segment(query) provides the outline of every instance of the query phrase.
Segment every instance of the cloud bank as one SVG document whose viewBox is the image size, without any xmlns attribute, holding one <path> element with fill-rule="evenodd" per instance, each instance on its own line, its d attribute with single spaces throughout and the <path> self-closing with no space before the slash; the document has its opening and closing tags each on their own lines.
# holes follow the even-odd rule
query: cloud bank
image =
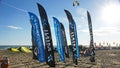
<svg viewBox="0 0 120 68">
<path fill-rule="evenodd" d="M 93 31 L 94 35 L 101 36 L 110 34 L 115 33 L 120 33 L 120 29 L 113 27 L 101 27 L 97 29 L 93 29 Z M 84 29 L 80 31 L 88 33 L 90 31 L 88 29 Z"/>
</svg>

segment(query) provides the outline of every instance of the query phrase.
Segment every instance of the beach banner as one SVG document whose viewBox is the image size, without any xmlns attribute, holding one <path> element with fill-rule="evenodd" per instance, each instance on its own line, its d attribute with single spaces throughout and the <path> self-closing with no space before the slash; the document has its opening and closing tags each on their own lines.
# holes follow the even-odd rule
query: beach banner
<svg viewBox="0 0 120 68">
<path fill-rule="evenodd" d="M 38 59 L 40 62 L 45 62 L 46 61 L 44 47 L 42 37 L 41 30 L 38 17 L 34 14 L 30 12 L 28 12 L 30 17 L 30 22 L 32 26 L 32 31 L 33 39 L 35 43 L 37 49 L 37 53 Z M 34 53 L 34 50 L 33 51 Z"/>
<path fill-rule="evenodd" d="M 40 16 L 41 20 L 41 24 L 42 24 L 44 36 L 45 46 L 46 59 L 46 63 L 51 67 L 55 67 L 55 64 L 54 53 L 52 40 L 51 31 L 50 27 L 47 16 L 45 9 L 39 4 L 37 3 Z"/>
<path fill-rule="evenodd" d="M 57 50 L 59 54 L 60 58 L 60 60 L 59 58 L 60 62 L 64 62 L 65 61 L 64 52 L 63 39 L 61 30 L 60 23 L 57 18 L 53 17 L 54 25 L 55 32 L 57 44 Z"/>
<path fill-rule="evenodd" d="M 38 60 L 37 53 L 38 53 L 37 46 L 35 43 L 34 37 L 33 34 L 33 27 L 32 25 L 31 31 L 32 43 L 32 47 L 33 59 Z"/>
<path fill-rule="evenodd" d="M 89 47 L 91 51 L 91 52 L 90 56 L 91 54 L 90 60 L 91 62 L 95 62 L 95 54 L 94 49 L 95 51 L 94 44 L 93 37 L 92 24 L 90 13 L 87 11 L 88 23 L 89 30 L 90 36 L 90 46 Z"/>
<path fill-rule="evenodd" d="M 69 26 L 70 36 L 72 48 L 73 56 L 73 62 L 77 65 L 78 64 L 77 59 L 78 58 L 80 57 L 80 51 L 78 45 L 78 41 L 77 34 L 76 25 L 71 14 L 68 10 L 64 10 L 67 16 L 69 22 Z"/>
<path fill-rule="evenodd" d="M 61 30 L 63 39 L 64 50 L 66 58 L 69 58 L 69 50 L 67 42 L 66 35 L 64 27 L 62 23 L 60 23 Z"/>
</svg>

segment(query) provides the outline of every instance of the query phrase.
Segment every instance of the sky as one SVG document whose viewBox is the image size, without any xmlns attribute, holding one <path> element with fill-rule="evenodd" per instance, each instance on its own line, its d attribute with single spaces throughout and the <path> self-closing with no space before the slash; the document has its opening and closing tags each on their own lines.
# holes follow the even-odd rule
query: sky
<svg viewBox="0 0 120 68">
<path fill-rule="evenodd" d="M 71 44 L 70 40 L 69 29 L 69 23 L 67 19 L 67 17 L 64 11 L 64 9 L 66 9 L 70 11 L 76 23 L 77 30 L 78 40 L 79 45 L 89 45 L 90 39 L 88 25 L 87 15 L 87 11 L 89 11 L 91 15 L 92 22 L 93 28 L 93 32 L 94 42 L 96 42 L 96 44 L 103 43 L 110 43 L 112 44 L 114 42 L 120 44 L 120 22 L 120 1 L 118 0 L 76 0 L 80 2 L 80 5 L 78 6 L 73 6 L 73 1 L 75 0 L 0 0 L 0 45 L 32 45 L 31 40 L 31 31 L 30 18 L 27 12 L 31 12 L 37 15 L 39 19 L 41 26 L 41 20 L 40 20 L 38 8 L 36 3 L 38 3 L 42 5 L 45 8 L 48 18 L 51 29 L 53 44 L 56 45 L 56 41 L 54 29 L 54 24 L 52 16 L 58 18 L 59 21 L 62 22 L 65 28 L 67 40 L 68 45 L 69 44 Z M 42 30 L 42 25 L 41 28 Z M 43 31 L 42 34 L 43 36 Z"/>
</svg>

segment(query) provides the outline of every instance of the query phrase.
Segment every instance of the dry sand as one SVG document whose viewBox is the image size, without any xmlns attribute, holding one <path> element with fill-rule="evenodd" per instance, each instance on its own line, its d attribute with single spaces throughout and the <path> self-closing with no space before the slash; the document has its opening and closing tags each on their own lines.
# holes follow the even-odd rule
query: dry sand
<svg viewBox="0 0 120 68">
<path fill-rule="evenodd" d="M 120 50 L 99 50 L 94 52 L 96 52 L 96 58 L 95 56 L 96 62 L 91 62 L 89 61 L 89 57 L 80 56 L 82 57 L 79 59 L 78 60 L 78 65 L 76 66 L 73 64 L 72 59 L 73 58 L 66 58 L 66 63 L 60 62 L 59 61 L 58 57 L 59 58 L 57 53 L 55 53 L 55 55 L 56 67 L 54 68 L 120 68 Z M 12 52 L 8 50 L 0 50 L 0 57 L 8 57 L 10 61 L 9 66 L 9 68 L 49 68 L 49 66 L 45 63 L 40 63 L 36 60 L 33 60 L 32 57 L 32 53 L 24 53 L 20 52 L 18 53 Z"/>
</svg>

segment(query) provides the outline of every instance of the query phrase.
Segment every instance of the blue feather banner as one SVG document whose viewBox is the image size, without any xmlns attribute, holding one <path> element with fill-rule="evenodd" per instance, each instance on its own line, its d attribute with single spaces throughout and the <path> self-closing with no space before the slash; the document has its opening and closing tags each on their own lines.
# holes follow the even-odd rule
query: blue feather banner
<svg viewBox="0 0 120 68">
<path fill-rule="evenodd" d="M 45 53 L 43 41 L 42 37 L 41 30 L 38 17 L 34 14 L 30 12 L 28 12 L 28 13 L 30 17 L 30 20 L 32 27 L 33 40 L 34 39 L 38 52 L 37 50 L 37 56 L 39 61 L 41 62 L 45 62 L 46 61 L 45 57 Z"/>
<path fill-rule="evenodd" d="M 57 43 L 57 48 L 60 58 L 60 62 L 64 62 L 65 60 L 64 53 L 64 48 L 63 43 L 62 39 L 63 41 L 62 37 L 63 39 L 62 34 L 60 24 L 60 23 L 57 18 L 53 17 L 54 22 L 54 26 L 55 32 Z"/>
</svg>

